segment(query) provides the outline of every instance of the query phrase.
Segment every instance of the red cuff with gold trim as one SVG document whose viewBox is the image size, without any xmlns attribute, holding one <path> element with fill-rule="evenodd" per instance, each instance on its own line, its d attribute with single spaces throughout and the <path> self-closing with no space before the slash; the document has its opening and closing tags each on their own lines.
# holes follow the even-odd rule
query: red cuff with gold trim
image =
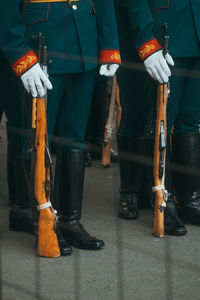
<svg viewBox="0 0 200 300">
<path fill-rule="evenodd" d="M 157 40 L 157 39 L 154 38 L 143 45 L 137 50 L 138 54 L 140 57 L 142 61 L 143 61 L 149 57 L 149 56 L 155 52 L 156 52 L 161 49 L 162 49 L 162 47 Z"/>
<path fill-rule="evenodd" d="M 30 51 L 26 53 L 23 57 L 20 58 L 11 65 L 11 67 L 15 73 L 18 77 L 20 76 L 29 69 L 35 64 L 38 62 L 38 58 L 35 53 L 31 50 Z"/>
<path fill-rule="evenodd" d="M 121 59 L 119 50 L 102 50 L 100 53 L 100 55 L 99 60 L 100 64 L 104 64 L 111 63 L 121 64 Z"/>
</svg>

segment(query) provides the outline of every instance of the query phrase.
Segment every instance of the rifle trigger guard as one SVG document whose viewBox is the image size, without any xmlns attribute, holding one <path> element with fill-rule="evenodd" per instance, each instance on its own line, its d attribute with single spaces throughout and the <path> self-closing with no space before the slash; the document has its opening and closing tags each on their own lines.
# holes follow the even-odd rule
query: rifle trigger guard
<svg viewBox="0 0 200 300">
<path fill-rule="evenodd" d="M 166 203 L 168 200 L 168 192 L 165 188 L 164 193 L 164 202 Z"/>
<path fill-rule="evenodd" d="M 162 201 L 161 207 L 165 209 L 167 204 L 166 204 L 168 200 L 168 192 L 165 188 L 164 191 L 164 196 L 163 203 Z"/>
</svg>

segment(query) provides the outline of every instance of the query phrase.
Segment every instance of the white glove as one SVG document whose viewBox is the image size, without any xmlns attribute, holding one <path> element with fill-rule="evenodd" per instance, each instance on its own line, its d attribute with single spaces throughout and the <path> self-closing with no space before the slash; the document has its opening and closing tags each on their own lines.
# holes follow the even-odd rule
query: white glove
<svg viewBox="0 0 200 300">
<path fill-rule="evenodd" d="M 46 93 L 46 89 L 52 90 L 52 85 L 48 78 L 41 68 L 38 62 L 36 64 L 24 73 L 21 77 L 22 82 L 27 92 L 32 94 L 33 97 L 44 97 L 44 96 Z"/>
<path fill-rule="evenodd" d="M 110 76 L 114 76 L 114 75 L 119 67 L 119 65 L 117 64 L 104 64 L 106 65 L 101 65 L 99 73 L 101 74 L 99 75 Z"/>
<path fill-rule="evenodd" d="M 171 76 L 171 72 L 169 67 L 168 65 L 174 66 L 174 62 L 171 56 L 168 54 L 167 54 L 164 59 L 163 52 L 163 50 L 158 50 L 160 51 L 156 52 L 150 56 L 144 61 L 144 65 L 146 69 L 150 76 L 161 84 L 169 82 L 168 81 L 170 76 Z"/>
</svg>

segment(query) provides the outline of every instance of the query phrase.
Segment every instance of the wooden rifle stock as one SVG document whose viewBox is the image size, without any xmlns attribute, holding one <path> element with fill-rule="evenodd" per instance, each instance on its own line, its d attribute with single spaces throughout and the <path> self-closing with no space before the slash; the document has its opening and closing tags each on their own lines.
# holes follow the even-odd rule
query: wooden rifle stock
<svg viewBox="0 0 200 300">
<path fill-rule="evenodd" d="M 154 179 L 155 189 L 154 187 L 155 195 L 154 217 L 153 230 L 153 235 L 160 237 L 164 237 L 164 218 L 165 196 L 166 196 L 165 191 L 164 185 L 165 175 L 165 168 L 166 146 L 166 109 L 168 94 L 168 84 L 164 84 L 162 85 L 158 85 L 157 104 L 157 113 L 156 124 L 155 135 L 154 158 L 154 163 L 153 167 Z"/>
<path fill-rule="evenodd" d="M 104 168 L 109 167 L 111 162 L 111 140 L 114 124 L 115 121 L 116 123 L 116 129 L 118 129 L 120 123 L 121 117 L 121 109 L 119 95 L 119 90 L 116 79 L 116 75 L 112 79 L 111 90 L 112 88 L 110 99 L 108 99 L 109 113 L 105 128 L 104 136 L 104 140 L 102 152 L 102 159 L 101 163 Z"/>
<path fill-rule="evenodd" d="M 57 238 L 55 231 L 56 218 L 55 213 L 50 204 L 47 198 L 46 183 L 46 179 L 47 173 L 45 161 L 46 133 L 46 117 L 45 98 L 33 98 L 33 105 L 36 100 L 36 127 L 35 144 L 36 158 L 34 174 L 34 190 L 39 209 L 38 235 L 38 245 L 37 249 L 38 255 L 48 257 L 60 257 L 60 250 Z"/>
<path fill-rule="evenodd" d="M 110 151 L 111 147 L 111 142 L 110 138 L 106 143 L 105 140 L 108 133 L 107 130 L 107 128 L 105 128 L 104 137 L 104 142 L 102 150 L 102 156 L 101 165 L 105 168 L 109 167 L 111 162 L 111 155 Z"/>
<path fill-rule="evenodd" d="M 39 214 L 38 231 L 38 244 L 37 249 L 38 255 L 46 257 L 60 257 L 60 249 L 58 241 L 56 231 L 55 233 L 57 219 L 56 214 L 50 202 L 50 166 L 47 166 L 46 155 L 46 150 L 48 146 L 47 131 L 47 126 L 45 98 L 33 98 L 32 109 L 32 129 L 35 129 L 35 146 L 36 158 L 34 172 L 34 192 L 38 205 Z M 43 51 L 44 49 L 46 53 L 46 47 L 41 45 L 41 41 L 39 41 L 39 45 L 40 53 L 46 56 Z M 39 39 L 43 39 L 41 35 L 39 35 Z M 41 67 L 43 65 L 41 62 Z"/>
<path fill-rule="evenodd" d="M 120 102 L 120 93 L 118 83 L 116 86 L 116 131 L 118 131 L 121 119 L 122 110 Z"/>
</svg>

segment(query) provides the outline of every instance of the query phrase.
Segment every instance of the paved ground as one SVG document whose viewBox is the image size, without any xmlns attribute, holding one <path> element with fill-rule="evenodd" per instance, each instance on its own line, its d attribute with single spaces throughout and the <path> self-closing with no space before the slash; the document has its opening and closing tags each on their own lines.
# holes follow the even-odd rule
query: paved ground
<svg viewBox="0 0 200 300">
<path fill-rule="evenodd" d="M 0 144 L 0 230 L 1 237 L 0 246 L 0 277 L 1 281 L 0 292 L 0 300 L 28 300 L 36 299 L 69 300 L 128 300 L 157 299 L 180 300 L 200 299 L 200 228 L 193 226 L 188 226 L 188 236 L 175 238 L 167 236 L 163 239 L 154 238 L 151 234 L 152 226 L 152 212 L 143 210 L 139 219 L 135 221 L 120 220 L 116 216 L 118 196 L 119 176 L 118 165 L 114 163 L 110 169 L 101 169 L 100 164 L 96 161 L 93 167 L 86 170 L 86 177 L 84 193 L 84 205 L 82 222 L 91 233 L 105 240 L 106 246 L 104 250 L 93 252 L 74 249 L 73 255 L 69 257 L 63 257 L 56 259 L 48 259 L 37 257 L 36 253 L 34 236 L 23 233 L 8 232 L 8 215 L 7 202 L 8 196 L 6 178 L 6 149 L 5 124 L 3 123 L 0 128 L 1 139 Z"/>
</svg>

